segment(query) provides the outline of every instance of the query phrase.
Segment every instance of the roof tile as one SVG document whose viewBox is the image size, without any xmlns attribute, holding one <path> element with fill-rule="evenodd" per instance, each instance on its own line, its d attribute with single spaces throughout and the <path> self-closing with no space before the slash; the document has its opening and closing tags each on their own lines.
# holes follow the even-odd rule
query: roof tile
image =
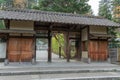
<svg viewBox="0 0 120 80">
<path fill-rule="evenodd" d="M 33 10 L 1 10 L 0 13 L 0 19 L 6 19 L 21 20 L 29 20 L 34 21 L 49 22 L 59 23 L 74 24 L 88 25 L 92 25 L 105 26 L 113 26 L 120 27 L 120 24 L 113 22 L 104 18 L 93 16 L 85 16 L 77 14 L 66 13 L 52 12 L 45 11 Z"/>
</svg>

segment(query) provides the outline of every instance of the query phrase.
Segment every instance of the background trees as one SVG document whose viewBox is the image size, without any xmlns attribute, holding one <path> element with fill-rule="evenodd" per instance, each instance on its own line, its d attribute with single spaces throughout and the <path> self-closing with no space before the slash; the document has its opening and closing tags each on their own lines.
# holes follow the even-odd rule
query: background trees
<svg viewBox="0 0 120 80">
<path fill-rule="evenodd" d="M 40 3 L 36 6 L 34 6 L 34 9 L 36 9 L 48 11 L 64 12 L 71 13 L 85 14 L 89 12 L 91 8 L 90 5 L 89 6 L 87 2 L 90 0 L 39 0 L 38 3 Z"/>
<path fill-rule="evenodd" d="M 101 0 L 99 6 L 99 16 L 101 16 L 110 20 L 116 21 L 116 22 L 120 23 L 120 0 Z M 113 27 L 109 27 L 108 29 L 108 33 L 112 35 L 114 35 L 114 36 L 119 38 L 120 36 L 120 30 L 117 28 Z M 117 38 L 113 38 L 112 37 L 111 42 L 110 44 L 114 46 L 112 47 L 117 46 L 116 42 L 117 43 L 119 42 L 115 39 Z"/>
</svg>

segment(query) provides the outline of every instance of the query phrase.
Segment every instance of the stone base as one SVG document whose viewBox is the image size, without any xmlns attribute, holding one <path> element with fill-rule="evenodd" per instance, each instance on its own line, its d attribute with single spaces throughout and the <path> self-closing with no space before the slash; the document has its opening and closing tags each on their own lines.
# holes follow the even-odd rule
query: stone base
<svg viewBox="0 0 120 80">
<path fill-rule="evenodd" d="M 107 59 L 108 63 L 112 63 L 111 62 L 110 58 Z"/>
<path fill-rule="evenodd" d="M 82 58 L 82 61 L 86 63 L 91 63 L 91 59 L 89 58 Z"/>
<path fill-rule="evenodd" d="M 0 62 L 4 62 L 5 60 L 5 58 L 0 58 Z"/>
<path fill-rule="evenodd" d="M 36 64 L 36 60 L 34 59 L 33 58 L 31 62 L 34 66 Z"/>
<path fill-rule="evenodd" d="M 5 59 L 4 64 L 4 65 L 8 65 L 9 63 L 8 59 Z"/>
</svg>

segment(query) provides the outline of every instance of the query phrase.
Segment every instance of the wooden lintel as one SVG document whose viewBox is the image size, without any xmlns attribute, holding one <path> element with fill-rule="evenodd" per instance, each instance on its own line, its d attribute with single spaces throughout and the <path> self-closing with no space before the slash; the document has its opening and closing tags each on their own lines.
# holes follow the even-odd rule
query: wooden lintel
<svg viewBox="0 0 120 80">
<path fill-rule="evenodd" d="M 53 28 L 50 30 L 54 31 L 63 32 L 61 31 L 67 32 L 65 31 L 74 32 L 80 32 L 80 30 L 74 29 L 69 30 L 64 28 Z M 48 31 L 50 29 L 46 28 L 40 28 L 35 31 L 38 31 L 44 30 Z"/>
<path fill-rule="evenodd" d="M 69 37 L 69 39 L 81 39 L 79 38 Z"/>
<path fill-rule="evenodd" d="M 34 38 L 34 36 L 9 36 L 9 38 Z"/>
<path fill-rule="evenodd" d="M 85 26 L 81 28 L 81 30 L 87 28 L 87 26 Z"/>
<path fill-rule="evenodd" d="M 48 38 L 48 36 L 36 36 L 36 38 Z"/>
</svg>

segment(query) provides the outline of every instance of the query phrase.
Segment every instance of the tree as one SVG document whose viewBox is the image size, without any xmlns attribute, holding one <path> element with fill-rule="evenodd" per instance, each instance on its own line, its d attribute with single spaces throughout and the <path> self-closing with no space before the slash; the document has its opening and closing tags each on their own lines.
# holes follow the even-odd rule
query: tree
<svg viewBox="0 0 120 80">
<path fill-rule="evenodd" d="M 6 1 L 4 0 L 0 0 L 0 9 L 3 9 L 5 7 Z"/>
<path fill-rule="evenodd" d="M 101 16 L 110 20 L 112 19 L 111 7 L 110 2 L 109 0 L 101 0 L 99 6 L 99 16 Z"/>
<path fill-rule="evenodd" d="M 89 6 L 87 2 L 90 0 L 39 0 L 39 5 L 34 7 L 36 9 L 48 11 L 64 12 L 71 13 L 86 14 L 90 11 L 91 7 L 90 4 Z"/>
<path fill-rule="evenodd" d="M 113 15 L 114 21 L 118 22 L 119 24 L 120 22 L 120 0 L 112 0 L 113 11 Z"/>
<path fill-rule="evenodd" d="M 101 16 L 110 20 L 116 21 L 116 20 L 113 15 L 115 15 L 115 11 L 114 13 L 115 10 L 115 7 L 113 7 L 119 4 L 117 4 L 118 2 L 116 2 L 117 0 L 111 0 L 113 1 L 109 0 L 101 0 L 99 6 L 99 16 Z M 117 32 L 115 27 L 109 27 L 108 30 L 108 34 L 112 35 L 116 37 L 118 34 L 118 32 Z M 112 38 L 111 41 L 110 45 L 111 44 L 112 45 L 116 45 L 117 41 L 116 42 L 116 38 Z M 118 0 L 119 1 L 120 1 L 120 0 Z M 114 4 L 115 5 L 113 5 L 113 4 Z"/>
<path fill-rule="evenodd" d="M 13 0 L 13 4 L 15 8 L 22 9 L 23 9 L 27 8 L 28 4 L 28 0 Z"/>
</svg>

